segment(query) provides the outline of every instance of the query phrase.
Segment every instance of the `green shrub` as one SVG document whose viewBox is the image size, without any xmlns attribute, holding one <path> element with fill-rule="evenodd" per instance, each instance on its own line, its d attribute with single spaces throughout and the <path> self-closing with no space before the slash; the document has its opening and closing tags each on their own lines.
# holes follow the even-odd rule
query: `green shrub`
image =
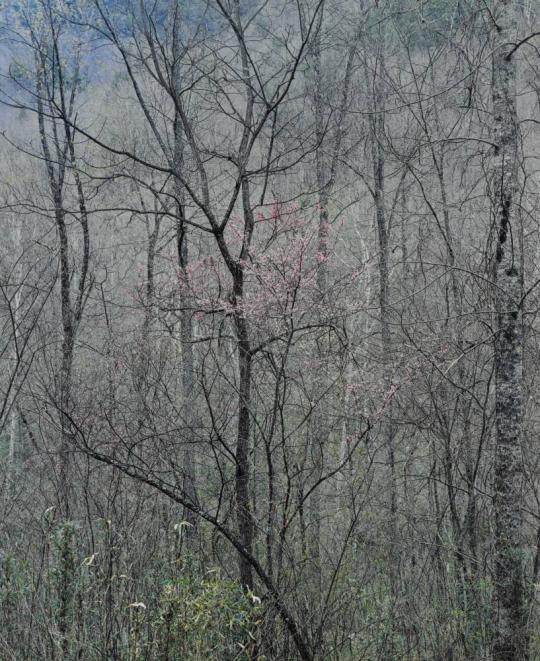
<svg viewBox="0 0 540 661">
<path fill-rule="evenodd" d="M 170 660 L 185 660 L 218 659 L 222 661 L 237 659 L 253 659 L 256 655 L 256 631 L 260 614 L 260 607 L 253 595 L 246 595 L 237 582 L 222 578 L 216 573 L 211 572 L 201 580 L 186 576 L 165 582 L 162 589 L 158 612 L 152 623 L 152 627 L 158 658 Z"/>
</svg>

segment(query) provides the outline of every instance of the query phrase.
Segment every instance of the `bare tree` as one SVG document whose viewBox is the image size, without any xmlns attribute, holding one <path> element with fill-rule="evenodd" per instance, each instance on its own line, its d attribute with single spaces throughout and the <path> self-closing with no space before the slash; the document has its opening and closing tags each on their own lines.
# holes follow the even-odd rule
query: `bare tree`
<svg viewBox="0 0 540 661">
<path fill-rule="evenodd" d="M 0 8 L 0 161 L 0 379 L 0 472 L 4 480 L 0 526 L 0 657 L 7 658 L 150 659 L 525 659 L 537 656 L 539 613 L 533 591 L 540 571 L 538 326 L 540 233 L 538 227 L 538 11 L 531 2 L 353 2 L 338 0 L 205 0 L 107 1 L 22 0 Z"/>
</svg>

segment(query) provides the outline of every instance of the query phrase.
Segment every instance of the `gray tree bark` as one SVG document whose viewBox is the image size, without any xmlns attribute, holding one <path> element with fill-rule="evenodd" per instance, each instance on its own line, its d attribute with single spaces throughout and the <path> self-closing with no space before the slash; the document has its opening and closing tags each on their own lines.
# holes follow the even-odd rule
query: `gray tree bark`
<svg viewBox="0 0 540 661">
<path fill-rule="evenodd" d="M 70 427 L 69 414 L 71 402 L 71 385 L 75 339 L 89 291 L 90 239 L 85 195 L 76 162 L 74 132 L 68 120 L 73 115 L 78 79 L 78 65 L 76 61 L 72 81 L 66 81 L 58 46 L 58 36 L 52 15 L 50 21 L 50 46 L 54 54 L 52 74 L 49 70 L 42 44 L 36 42 L 36 96 L 39 133 L 42 152 L 47 171 L 47 178 L 53 204 L 58 241 L 62 335 L 61 352 L 61 365 L 59 379 L 57 404 L 60 415 L 60 439 L 58 475 L 58 505 L 62 518 L 67 521 L 70 516 Z M 82 259 L 77 274 L 71 264 L 70 246 L 64 201 L 66 178 L 68 171 L 73 175 L 82 234 Z M 47 133 L 46 118 L 55 118 L 57 108 L 61 113 L 62 120 L 50 119 L 51 135 Z M 66 90 L 68 86 L 72 89 L 67 96 Z M 78 276 L 76 287 L 74 275 Z"/>
<path fill-rule="evenodd" d="M 384 398 L 388 400 L 382 423 L 382 432 L 388 470 L 387 494 L 386 503 L 389 513 L 389 526 L 388 531 L 391 557 L 390 561 L 392 589 L 396 590 L 399 570 L 399 557 L 397 507 L 397 486 L 395 466 L 395 445 L 396 427 L 393 419 L 394 413 L 392 390 L 392 338 L 390 322 L 389 277 L 389 224 L 386 212 L 385 199 L 385 169 L 386 161 L 384 145 L 385 127 L 385 113 L 384 109 L 385 97 L 382 78 L 384 72 L 383 47 L 377 53 L 371 80 L 366 64 L 365 71 L 366 87 L 369 91 L 368 103 L 369 111 L 369 143 L 371 154 L 373 181 L 371 192 L 374 201 L 378 248 L 379 298 L 381 345 L 382 379 Z M 381 34 L 381 42 L 385 41 Z"/>
<path fill-rule="evenodd" d="M 494 293 L 497 323 L 495 343 L 496 403 L 496 447 L 494 473 L 495 550 L 494 561 L 495 596 L 493 657 L 498 661 L 520 661 L 528 658 L 528 639 L 526 625 L 526 598 L 524 584 L 524 548 L 521 510 L 523 469 L 521 452 L 523 403 L 523 388 L 522 283 L 520 245 L 518 234 L 519 220 L 514 199 L 518 181 L 518 124 L 516 114 L 516 68 L 513 53 L 516 31 L 516 17 L 511 0 L 501 0 L 496 8 L 492 33 L 492 65 L 493 141 L 496 145 L 491 174 L 491 193 L 496 225 L 494 236 Z"/>
<path fill-rule="evenodd" d="M 13 320 L 13 369 L 11 378 L 13 394 L 10 398 L 10 414 L 9 437 L 8 453 L 6 471 L 5 494 L 6 498 L 11 494 L 16 470 L 16 455 L 17 449 L 20 444 L 21 430 L 20 404 L 17 400 L 19 381 L 18 372 L 20 357 L 19 352 L 20 332 L 19 328 L 21 311 L 21 284 L 19 280 L 21 276 L 20 264 L 15 266 L 15 281 L 16 291 L 13 298 L 12 312 Z M 18 252 L 22 247 L 22 237 L 21 224 L 12 219 L 12 230 L 14 237 L 14 252 Z"/>
</svg>

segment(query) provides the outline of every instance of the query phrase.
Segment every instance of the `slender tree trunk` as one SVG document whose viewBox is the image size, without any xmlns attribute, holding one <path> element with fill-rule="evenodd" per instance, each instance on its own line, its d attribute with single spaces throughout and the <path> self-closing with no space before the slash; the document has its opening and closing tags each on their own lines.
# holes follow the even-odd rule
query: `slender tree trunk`
<svg viewBox="0 0 540 661">
<path fill-rule="evenodd" d="M 306 93 L 311 94 L 314 110 L 316 146 L 315 155 L 316 178 L 318 202 L 317 271 L 317 287 L 319 295 L 320 319 L 323 325 L 329 301 L 325 300 L 328 289 L 330 246 L 330 219 L 328 206 L 334 186 L 337 164 L 344 133 L 344 125 L 352 76 L 353 63 L 358 37 L 356 33 L 350 46 L 340 90 L 341 97 L 334 129 L 330 131 L 324 114 L 327 108 L 324 97 L 325 82 L 322 69 L 322 29 L 325 6 L 322 2 L 309 48 L 309 60 L 313 75 Z M 317 407 L 313 415 L 310 445 L 311 481 L 315 483 L 321 479 L 325 466 L 324 448 L 328 445 L 331 425 L 328 419 L 328 404 L 327 391 L 330 385 L 329 372 L 329 341 L 324 335 L 317 345 L 319 362 L 314 388 Z M 310 497 L 309 507 L 310 523 L 310 553 L 315 567 L 319 590 L 321 577 L 321 524 L 323 495 L 318 487 Z M 307 31 L 306 14 L 304 5 L 300 2 L 298 6 L 301 22 L 301 31 L 305 37 Z"/>
<path fill-rule="evenodd" d="M 182 447 L 183 483 L 185 493 L 194 504 L 198 505 L 195 464 L 194 459 L 195 437 L 197 421 L 195 394 L 195 374 L 193 348 L 193 330 L 192 313 L 189 308 L 188 279 L 186 267 L 188 263 L 188 250 L 186 233 L 181 228 L 183 224 L 183 214 L 179 219 L 177 230 L 177 238 L 179 261 L 183 280 L 180 323 L 180 334 L 182 353 L 182 410 L 183 424 L 186 431 Z M 187 538 L 191 538 L 197 524 L 197 518 L 190 510 L 185 510 L 184 517 L 190 526 L 186 533 Z"/>
<path fill-rule="evenodd" d="M 496 406 L 496 448 L 494 474 L 495 555 L 494 560 L 495 595 L 495 611 L 493 656 L 496 661 L 522 661 L 528 658 L 528 637 L 526 627 L 526 600 L 524 584 L 524 546 L 521 510 L 522 506 L 523 470 L 521 452 L 523 404 L 522 276 L 518 234 L 519 219 L 515 207 L 514 196 L 517 191 L 518 127 L 516 113 L 516 67 L 512 51 L 516 36 L 516 17 L 511 0 L 501 0 L 496 8 L 492 33 L 493 63 L 492 93 L 493 111 L 493 140 L 496 146 L 491 175 L 492 199 L 496 224 L 494 236 L 494 275 L 495 285 L 494 290 L 497 325 L 495 342 Z"/>
<path fill-rule="evenodd" d="M 234 292 L 236 309 L 235 320 L 237 339 L 239 383 L 239 405 L 236 454 L 236 471 L 235 484 L 238 530 L 243 545 L 250 555 L 253 551 L 253 525 L 249 493 L 249 454 L 250 436 L 252 356 L 250 347 L 247 324 L 242 308 L 243 280 L 243 274 L 239 274 L 235 283 Z M 239 563 L 240 579 L 243 586 L 249 590 L 253 589 L 253 573 L 251 564 L 247 562 L 244 556 L 239 555 Z"/>
<path fill-rule="evenodd" d="M 18 374 L 20 365 L 19 346 L 20 336 L 19 327 L 21 312 L 21 284 L 19 280 L 21 269 L 17 263 L 14 272 L 16 290 L 13 299 L 12 309 L 13 327 L 13 368 L 11 382 L 12 389 L 9 434 L 8 457 L 6 472 L 5 494 L 7 498 L 11 494 L 16 468 L 16 452 L 20 443 L 21 429 L 21 420 L 19 404 L 17 399 L 19 384 Z M 12 218 L 14 242 L 14 255 L 22 251 L 22 234 L 20 222 L 15 225 Z"/>
<path fill-rule="evenodd" d="M 70 515 L 70 457 L 69 418 L 71 395 L 71 381 L 74 343 L 74 333 L 70 294 L 71 282 L 69 263 L 69 250 L 67 232 L 61 198 L 55 199 L 57 229 L 59 236 L 61 313 L 63 334 L 62 335 L 62 352 L 59 389 L 60 421 L 61 433 L 59 471 L 59 506 L 63 521 L 68 521 Z"/>
<path fill-rule="evenodd" d="M 197 422 L 195 394 L 195 368 L 193 346 L 193 323 L 189 289 L 190 285 L 188 271 L 189 259 L 188 227 L 186 220 L 185 192 L 179 176 L 184 174 L 184 151 L 185 143 L 182 119 L 179 112 L 182 101 L 181 96 L 182 90 L 181 63 L 182 49 L 180 41 L 181 15 L 177 0 L 172 0 L 170 10 L 172 30 L 172 80 L 175 105 L 174 128 L 173 169 L 177 175 L 175 180 L 176 216 L 176 235 L 179 275 L 181 280 L 180 295 L 180 336 L 182 356 L 182 413 L 185 435 L 182 445 L 183 487 L 187 497 L 198 507 L 197 483 L 194 457 L 195 439 L 195 430 Z M 190 509 L 184 509 L 184 519 L 190 524 L 185 532 L 185 539 L 191 539 L 196 528 L 197 518 Z"/>
<path fill-rule="evenodd" d="M 45 80 L 47 69 L 43 54 L 40 52 L 36 54 L 37 111 L 40 139 L 44 161 L 47 169 L 48 182 L 54 208 L 54 216 L 58 238 L 60 281 L 60 297 L 62 334 L 60 375 L 57 389 L 60 425 L 60 444 L 58 456 L 58 504 L 60 515 L 64 521 L 70 518 L 70 430 L 69 414 L 71 399 L 71 382 L 75 332 L 81 317 L 85 299 L 85 285 L 88 268 L 89 251 L 88 227 L 85 201 L 80 181 L 77 173 L 75 177 L 83 232 L 83 263 L 80 274 L 78 296 L 73 309 L 71 297 L 72 272 L 70 266 L 70 253 L 63 194 L 67 166 L 70 160 L 74 174 L 76 170 L 75 158 L 71 132 L 67 123 L 63 122 L 64 140 L 61 141 L 56 121 L 52 119 L 52 138 L 48 137 L 45 120 L 46 116 L 44 102 L 48 103 L 49 115 L 53 115 L 52 108 L 57 99 L 49 97 L 50 89 Z M 63 90 L 63 80 L 58 56 L 55 62 L 55 73 L 58 77 L 58 87 L 60 91 L 62 111 L 66 112 Z M 54 158 L 51 152 L 51 143 L 54 150 Z"/>
<path fill-rule="evenodd" d="M 156 246 L 159 235 L 160 222 L 157 213 L 151 218 L 152 214 L 145 214 L 147 238 L 146 253 L 146 274 L 144 290 L 144 314 L 139 341 L 138 358 L 134 382 L 136 394 L 138 399 L 137 424 L 139 433 L 144 434 L 143 428 L 150 415 L 149 396 L 150 385 L 149 372 L 151 368 L 153 351 L 152 340 L 152 332 L 156 315 L 155 288 L 155 281 L 154 274 L 155 266 Z M 140 195 L 141 208 L 144 209 L 144 201 L 142 195 Z"/>
<path fill-rule="evenodd" d="M 250 75 L 250 67 L 239 0 L 234 0 L 233 10 L 242 67 L 242 76 L 245 89 L 246 103 L 243 119 L 243 130 L 239 148 L 239 172 L 244 222 L 242 246 L 239 257 L 229 268 L 233 277 L 233 290 L 234 320 L 236 333 L 239 383 L 239 402 L 237 440 L 235 457 L 236 461 L 235 489 L 238 530 L 242 545 L 251 554 L 253 550 L 254 529 L 249 490 L 250 484 L 250 467 L 249 463 L 251 412 L 252 358 L 248 323 L 244 307 L 244 269 L 243 264 L 248 258 L 255 224 L 251 200 L 250 183 L 245 173 L 250 153 L 249 147 L 250 133 L 253 128 L 255 98 Z M 239 570 L 241 583 L 248 590 L 253 589 L 253 566 L 239 553 Z"/>
<path fill-rule="evenodd" d="M 379 254 L 378 266 L 379 276 L 379 295 L 381 346 L 384 398 L 389 398 L 382 424 L 382 431 L 386 450 L 388 471 L 387 496 L 387 503 L 389 511 L 389 535 L 392 573 L 393 590 L 396 586 L 399 563 L 398 555 L 397 488 L 395 470 L 395 424 L 393 419 L 392 376 L 392 337 L 390 329 L 389 272 L 389 248 L 388 225 L 385 206 L 385 156 L 383 143 L 385 118 L 384 107 L 384 98 L 381 78 L 383 73 L 382 52 L 379 52 L 375 64 L 375 70 L 373 76 L 370 121 L 370 141 L 373 175 L 373 186 L 372 193 L 374 202 Z M 368 77 L 366 68 L 366 81 Z"/>
<path fill-rule="evenodd" d="M 328 209 L 329 195 L 329 174 L 323 151 L 323 143 L 325 131 L 323 109 L 320 40 L 320 25 L 313 39 L 312 50 L 312 58 L 315 77 L 314 88 L 315 131 L 317 140 L 316 159 L 316 173 L 318 197 L 318 215 L 317 276 L 318 301 L 322 312 L 328 285 L 329 234 L 330 229 Z M 313 418 L 313 425 L 311 437 L 310 459 L 312 471 L 312 480 L 315 484 L 322 476 L 324 468 L 324 450 L 328 437 L 328 408 L 325 390 L 328 386 L 328 348 L 325 334 L 317 344 L 319 364 L 316 372 L 315 393 L 316 408 Z M 320 591 L 321 571 L 320 537 L 321 533 L 322 502 L 320 489 L 316 488 L 310 497 L 309 506 L 309 551 L 315 569 L 316 587 Z M 323 14 L 321 10 L 321 22 Z"/>
</svg>

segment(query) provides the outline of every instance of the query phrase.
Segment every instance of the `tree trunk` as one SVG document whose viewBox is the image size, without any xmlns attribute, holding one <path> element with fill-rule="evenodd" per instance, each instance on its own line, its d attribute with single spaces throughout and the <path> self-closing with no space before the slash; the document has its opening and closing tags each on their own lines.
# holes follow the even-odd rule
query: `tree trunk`
<svg viewBox="0 0 540 661">
<path fill-rule="evenodd" d="M 173 168 L 176 174 L 175 183 L 176 213 L 176 234 L 179 275 L 181 280 L 180 303 L 180 334 L 182 357 L 182 421 L 185 431 L 182 447 L 183 485 L 184 492 L 193 504 L 198 506 L 195 466 L 193 454 L 195 428 L 196 424 L 195 377 L 193 346 L 193 324 L 190 300 L 188 269 L 189 261 L 188 228 L 186 222 L 185 192 L 180 178 L 184 173 L 184 135 L 181 116 L 179 111 L 181 102 L 182 83 L 180 70 L 182 51 L 180 40 L 180 10 L 176 0 L 171 1 L 171 10 L 173 71 L 172 80 L 175 105 L 174 131 Z M 190 525 L 185 532 L 185 539 L 191 539 L 197 524 L 197 518 L 190 509 L 184 509 L 184 518 Z"/>
<path fill-rule="evenodd" d="M 385 155 L 383 147 L 385 115 L 384 110 L 384 97 L 381 78 L 383 73 L 382 50 L 377 56 L 371 85 L 370 120 L 370 141 L 373 175 L 373 183 L 372 194 L 374 203 L 379 255 L 378 263 L 379 279 L 379 298 L 382 364 L 383 372 L 383 398 L 388 403 L 383 414 L 382 431 L 387 456 L 388 482 L 387 506 L 389 511 L 389 525 L 388 529 L 391 561 L 390 560 L 392 588 L 395 591 L 399 569 L 398 548 L 397 497 L 397 488 L 395 470 L 395 426 L 393 418 L 392 375 L 392 340 L 390 328 L 389 285 L 389 248 L 388 225 L 385 206 Z M 369 82 L 368 72 L 366 67 L 366 81 Z"/>
<path fill-rule="evenodd" d="M 253 551 L 253 525 L 249 494 L 249 456 L 250 428 L 251 378 L 252 358 L 249 341 L 247 323 L 242 310 L 243 276 L 239 275 L 235 285 L 235 321 L 237 337 L 239 380 L 239 404 L 236 453 L 236 470 L 235 485 L 237 512 L 237 522 L 240 539 L 247 552 L 251 555 Z M 239 565 L 240 579 L 243 586 L 250 591 L 253 587 L 253 575 L 252 566 L 243 555 L 239 554 Z"/>
<path fill-rule="evenodd" d="M 16 470 L 16 454 L 20 441 L 21 434 L 20 405 L 17 400 L 18 391 L 20 382 L 18 376 L 20 364 L 19 348 L 20 336 L 19 328 L 21 313 L 21 269 L 18 262 L 14 269 L 16 291 L 13 298 L 13 305 L 11 311 L 13 322 L 13 371 L 10 379 L 12 392 L 11 401 L 8 455 L 6 470 L 5 495 L 7 499 L 12 492 Z M 21 223 L 14 224 L 16 219 L 12 218 L 14 240 L 13 253 L 18 254 L 19 250 L 23 253 Z"/>
<path fill-rule="evenodd" d="M 521 257 L 519 253 L 518 227 L 519 221 L 513 200 L 517 185 L 518 130 L 516 112 L 516 69 L 512 51 L 516 29 L 516 20 L 511 0 L 502 0 L 498 5 L 493 28 L 493 69 L 492 90 L 493 112 L 493 141 L 496 145 L 491 174 L 491 192 L 496 224 L 495 239 L 494 291 L 497 325 L 495 342 L 496 406 L 496 448 L 494 474 L 495 555 L 494 560 L 495 595 L 495 611 L 493 656 L 496 661 L 521 661 L 528 658 L 528 639 L 526 627 L 524 576 L 524 549 L 521 511 L 523 470 L 521 454 L 523 401 L 522 353 L 523 349 L 521 296 L 522 292 Z"/>
</svg>

